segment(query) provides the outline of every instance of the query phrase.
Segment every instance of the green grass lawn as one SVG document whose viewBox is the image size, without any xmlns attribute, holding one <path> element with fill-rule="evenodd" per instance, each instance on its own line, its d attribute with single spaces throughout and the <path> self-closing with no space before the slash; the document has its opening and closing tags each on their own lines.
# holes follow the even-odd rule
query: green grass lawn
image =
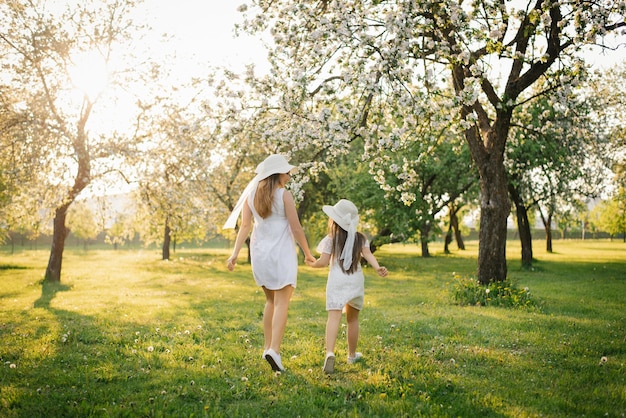
<svg viewBox="0 0 626 418">
<path fill-rule="evenodd" d="M 61 285 L 40 284 L 48 257 L 47 250 L 0 254 L 0 417 L 47 417 L 296 416 L 325 417 L 335 416 L 550 417 L 623 417 L 626 413 L 626 244 L 618 241 L 555 241 L 555 254 L 546 254 L 540 241 L 534 245 L 536 261 L 533 272 L 519 269 L 519 244 L 509 242 L 509 278 L 521 287 L 528 287 L 542 308 L 531 310 L 454 305 L 450 291 L 455 276 L 471 276 L 476 268 L 477 244 L 470 243 L 467 250 L 443 256 L 433 244 L 434 257 L 422 259 L 416 246 L 388 245 L 375 254 L 390 271 L 388 278 L 379 278 L 370 268 L 366 269 L 366 302 L 362 312 L 359 348 L 366 360 L 353 365 L 346 364 L 345 327 L 338 343 L 336 373 L 330 376 L 323 374 L 326 271 L 301 266 L 282 351 L 286 372 L 276 375 L 261 358 L 263 293 L 254 284 L 249 265 L 241 263 L 233 274 L 224 269 L 228 250 L 178 250 L 169 262 L 160 261 L 158 251 L 66 250 Z"/>
</svg>

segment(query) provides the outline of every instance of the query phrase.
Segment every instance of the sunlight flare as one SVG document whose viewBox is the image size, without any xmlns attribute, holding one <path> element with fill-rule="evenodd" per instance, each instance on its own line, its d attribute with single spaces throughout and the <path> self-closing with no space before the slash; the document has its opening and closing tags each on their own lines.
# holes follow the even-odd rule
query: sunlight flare
<svg viewBox="0 0 626 418">
<path fill-rule="evenodd" d="M 94 100 L 97 96 L 103 92 L 107 85 L 109 80 L 109 75 L 106 61 L 102 54 L 95 50 L 89 51 L 82 51 L 72 56 L 71 65 L 68 69 L 68 74 L 74 87 L 87 96 L 90 100 Z"/>
</svg>

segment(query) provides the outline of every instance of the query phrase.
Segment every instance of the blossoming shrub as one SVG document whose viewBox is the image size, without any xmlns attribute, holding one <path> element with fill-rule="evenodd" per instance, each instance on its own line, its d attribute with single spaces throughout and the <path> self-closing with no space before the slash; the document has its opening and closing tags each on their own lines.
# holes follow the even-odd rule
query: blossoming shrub
<svg viewBox="0 0 626 418">
<path fill-rule="evenodd" d="M 455 275 L 455 279 L 452 285 L 452 293 L 454 301 L 463 306 L 469 305 L 482 306 L 492 306 L 516 308 L 539 309 L 539 304 L 531 295 L 530 290 L 526 287 L 521 289 L 514 283 L 507 279 L 501 282 L 493 282 L 486 286 L 479 283 L 479 281 L 473 278 L 460 277 Z"/>
</svg>

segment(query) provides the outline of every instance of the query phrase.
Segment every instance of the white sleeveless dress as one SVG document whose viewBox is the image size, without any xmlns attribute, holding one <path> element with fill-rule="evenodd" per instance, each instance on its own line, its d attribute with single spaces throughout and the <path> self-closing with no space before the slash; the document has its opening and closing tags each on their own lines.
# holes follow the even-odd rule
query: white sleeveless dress
<svg viewBox="0 0 626 418">
<path fill-rule="evenodd" d="M 278 290 L 290 285 L 296 288 L 298 263 L 297 254 L 297 248 L 286 216 L 283 198 L 285 188 L 279 188 L 274 191 L 272 213 L 268 218 L 264 219 L 260 217 L 253 204 L 256 190 L 253 190 L 248 198 L 248 203 L 254 218 L 254 222 L 250 245 L 252 270 L 254 278 L 258 286 L 262 286 L 270 290 Z"/>
<path fill-rule="evenodd" d="M 342 310 L 347 304 L 358 310 L 362 310 L 364 302 L 364 274 L 360 264 L 355 272 L 351 274 L 347 274 L 342 271 L 337 259 L 333 257 L 331 260 L 326 289 L 326 310 Z M 328 235 L 322 239 L 317 248 L 318 253 L 323 254 L 332 254 L 332 238 Z M 370 245 L 367 239 L 363 246 L 364 248 Z"/>
</svg>

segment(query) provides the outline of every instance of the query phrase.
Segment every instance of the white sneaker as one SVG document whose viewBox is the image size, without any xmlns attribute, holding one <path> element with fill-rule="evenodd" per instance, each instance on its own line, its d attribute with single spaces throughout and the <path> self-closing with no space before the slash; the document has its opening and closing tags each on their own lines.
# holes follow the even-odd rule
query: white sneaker
<svg viewBox="0 0 626 418">
<path fill-rule="evenodd" d="M 266 361 L 269 363 L 273 371 L 283 371 L 285 370 L 282 364 L 281 360 L 281 356 L 272 349 L 271 348 L 266 351 L 265 356 Z"/>
<path fill-rule="evenodd" d="M 328 352 L 325 359 L 324 363 L 323 370 L 326 374 L 330 374 L 334 372 L 334 370 L 335 356 L 333 352 Z"/>
<path fill-rule="evenodd" d="M 352 357 L 348 356 L 347 361 L 348 364 L 353 364 L 361 360 L 363 356 L 362 353 L 358 352 L 356 352 L 354 357 Z"/>
</svg>

